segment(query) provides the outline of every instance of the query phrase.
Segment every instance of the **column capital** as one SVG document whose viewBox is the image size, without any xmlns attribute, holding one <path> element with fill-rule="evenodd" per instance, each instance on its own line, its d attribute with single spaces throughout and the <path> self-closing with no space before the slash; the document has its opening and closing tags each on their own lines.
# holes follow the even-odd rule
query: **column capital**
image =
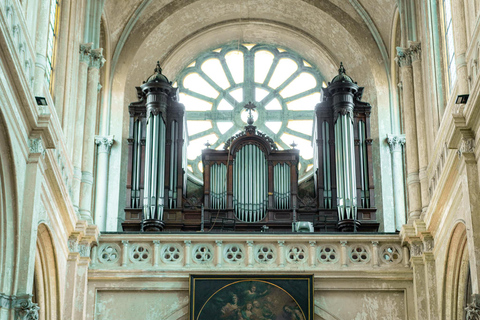
<svg viewBox="0 0 480 320">
<path fill-rule="evenodd" d="M 459 156 L 460 157 L 467 154 L 474 154 L 475 150 L 475 139 L 472 137 L 463 137 L 461 141 L 460 145 L 457 152 Z"/>
<path fill-rule="evenodd" d="M 25 320 L 38 319 L 38 310 L 40 309 L 37 304 L 32 302 L 32 295 L 26 295 L 22 297 L 16 297 L 15 302 L 15 307 L 14 305 L 16 317 L 15 319 L 21 320 Z"/>
<path fill-rule="evenodd" d="M 397 135 L 393 134 L 387 134 L 387 136 L 386 141 L 389 146 L 391 153 L 401 151 L 401 147 L 406 144 L 406 139 L 404 134 L 399 134 Z"/>
<path fill-rule="evenodd" d="M 80 62 L 83 62 L 88 64 L 90 61 L 90 56 L 92 49 L 92 47 L 93 43 L 82 43 L 84 44 L 80 44 L 79 52 L 80 54 Z"/>
<path fill-rule="evenodd" d="M 409 48 L 409 52 L 411 56 L 412 62 L 415 62 L 421 60 L 421 43 L 419 42 L 410 41 L 408 42 Z"/>
<path fill-rule="evenodd" d="M 470 304 L 469 303 L 465 309 L 466 313 L 466 320 L 476 320 L 480 319 L 480 294 L 472 294 L 472 301 Z"/>
<path fill-rule="evenodd" d="M 100 69 L 104 64 L 106 60 L 104 59 L 103 54 L 103 48 L 100 48 L 96 49 L 92 49 L 90 55 L 90 67 Z"/>
<path fill-rule="evenodd" d="M 411 57 L 410 50 L 411 49 L 407 48 L 396 47 L 397 52 L 397 56 L 395 59 L 399 66 L 400 67 L 411 66 L 412 61 Z"/>
<path fill-rule="evenodd" d="M 95 143 L 98 147 L 98 152 L 101 153 L 110 153 L 111 146 L 113 145 L 114 141 L 114 136 L 95 136 Z"/>
<path fill-rule="evenodd" d="M 29 138 L 28 142 L 29 150 L 29 158 L 34 156 L 37 160 L 40 156 L 44 157 L 45 153 L 45 147 L 43 141 L 41 137 L 31 137 L 33 138 Z"/>
</svg>

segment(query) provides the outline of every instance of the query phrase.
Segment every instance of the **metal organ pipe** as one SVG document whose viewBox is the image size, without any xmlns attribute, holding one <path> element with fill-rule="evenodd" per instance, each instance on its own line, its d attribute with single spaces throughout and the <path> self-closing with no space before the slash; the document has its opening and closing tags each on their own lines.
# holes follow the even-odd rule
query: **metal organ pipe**
<svg viewBox="0 0 480 320">
<path fill-rule="evenodd" d="M 237 152 L 234 163 L 234 205 L 236 217 L 240 220 L 247 222 L 255 222 L 264 219 L 266 210 L 267 196 L 267 165 L 264 153 L 256 145 L 246 145 Z"/>
</svg>

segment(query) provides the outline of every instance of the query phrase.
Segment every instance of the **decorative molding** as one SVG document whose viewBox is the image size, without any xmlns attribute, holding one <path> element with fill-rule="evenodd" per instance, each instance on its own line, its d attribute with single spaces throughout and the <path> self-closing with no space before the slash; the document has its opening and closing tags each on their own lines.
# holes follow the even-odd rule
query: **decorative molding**
<svg viewBox="0 0 480 320">
<path fill-rule="evenodd" d="M 432 252 L 434 248 L 434 239 L 432 238 L 427 238 L 423 240 L 423 251 L 426 252 Z"/>
<path fill-rule="evenodd" d="M 112 146 L 114 142 L 114 136 L 95 136 L 95 143 L 98 147 L 98 153 L 105 153 L 109 154 Z"/>
<path fill-rule="evenodd" d="M 0 294 L 0 308 L 5 309 L 9 309 L 11 308 L 16 297 L 15 296 L 11 296 L 1 293 Z"/>
<path fill-rule="evenodd" d="M 398 47 L 396 48 L 397 52 L 397 56 L 395 59 L 399 66 L 400 67 L 411 66 L 412 60 L 409 48 L 404 48 Z"/>
<path fill-rule="evenodd" d="M 402 146 L 405 145 L 406 141 L 405 135 L 403 134 L 397 135 L 391 134 L 387 134 L 387 136 L 386 141 L 389 146 L 391 153 L 395 152 L 400 151 L 402 150 Z"/>
</svg>

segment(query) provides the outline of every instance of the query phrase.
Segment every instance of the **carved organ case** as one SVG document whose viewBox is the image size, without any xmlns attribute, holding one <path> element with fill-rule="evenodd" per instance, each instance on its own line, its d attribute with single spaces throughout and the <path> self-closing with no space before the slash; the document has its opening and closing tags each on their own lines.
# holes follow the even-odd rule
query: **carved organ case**
<svg viewBox="0 0 480 320">
<path fill-rule="evenodd" d="M 233 223 L 235 230 L 245 230 L 260 231 L 262 225 L 274 230 L 292 230 L 293 209 L 297 201 L 299 151 L 295 149 L 287 150 L 278 150 L 272 139 L 257 130 L 253 123 L 253 118 L 249 116 L 245 130 L 227 140 L 225 144 L 224 150 L 205 149 L 202 154 L 202 160 L 204 168 L 204 199 L 205 211 L 204 221 L 206 227 L 212 227 L 231 228 Z M 253 105 L 249 103 L 246 107 L 251 112 Z"/>
<path fill-rule="evenodd" d="M 375 231 L 378 227 L 376 216 L 372 161 L 372 142 L 370 130 L 370 116 L 371 108 L 370 104 L 360 101 L 363 93 L 363 87 L 359 87 L 345 72 L 343 65 L 341 65 L 337 76 L 323 90 L 323 101 L 316 106 L 315 110 L 314 133 L 314 173 L 316 197 L 318 201 L 319 215 L 330 216 L 337 215 L 331 220 L 337 220 L 337 229 L 345 231 Z"/>
<path fill-rule="evenodd" d="M 157 62 L 155 73 L 142 85 L 136 88 L 139 101 L 130 104 L 129 108 L 130 118 L 130 127 L 128 140 L 129 150 L 127 185 L 126 218 L 123 224 L 124 230 L 138 230 L 138 221 L 143 221 L 141 228 L 146 231 L 162 231 L 165 225 L 166 213 L 173 214 L 183 207 L 182 203 L 186 192 L 186 178 L 184 170 L 186 166 L 186 149 L 185 110 L 183 105 L 179 103 L 177 89 L 173 87 L 166 77 L 162 75 L 160 66 Z"/>
</svg>

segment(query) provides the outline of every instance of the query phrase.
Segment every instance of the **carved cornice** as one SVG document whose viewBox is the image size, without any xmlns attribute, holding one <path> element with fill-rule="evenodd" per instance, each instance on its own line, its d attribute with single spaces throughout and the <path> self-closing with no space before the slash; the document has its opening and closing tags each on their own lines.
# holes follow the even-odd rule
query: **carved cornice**
<svg viewBox="0 0 480 320">
<path fill-rule="evenodd" d="M 409 41 L 409 51 L 411 58 L 412 62 L 415 62 L 421 60 L 421 43 L 419 42 Z"/>
<path fill-rule="evenodd" d="M 90 63 L 90 56 L 92 49 L 92 47 L 93 43 L 83 43 L 85 44 L 80 44 L 80 50 L 79 48 L 80 58 L 79 56 L 80 62 L 82 62 L 88 64 Z"/>
<path fill-rule="evenodd" d="M 98 152 L 101 153 L 110 153 L 111 147 L 113 145 L 114 141 L 114 136 L 95 136 L 95 143 L 98 147 Z"/>
<path fill-rule="evenodd" d="M 411 66 L 412 61 L 411 57 L 410 50 L 409 48 L 404 48 L 398 47 L 396 48 L 397 52 L 397 56 L 395 59 L 398 64 L 400 67 Z"/>
<path fill-rule="evenodd" d="M 405 144 L 406 140 L 405 136 L 404 134 L 398 135 L 391 134 L 387 134 L 386 142 L 388 143 L 390 150 L 393 154 L 393 152 L 397 152 L 402 150 L 402 146 Z"/>
</svg>

